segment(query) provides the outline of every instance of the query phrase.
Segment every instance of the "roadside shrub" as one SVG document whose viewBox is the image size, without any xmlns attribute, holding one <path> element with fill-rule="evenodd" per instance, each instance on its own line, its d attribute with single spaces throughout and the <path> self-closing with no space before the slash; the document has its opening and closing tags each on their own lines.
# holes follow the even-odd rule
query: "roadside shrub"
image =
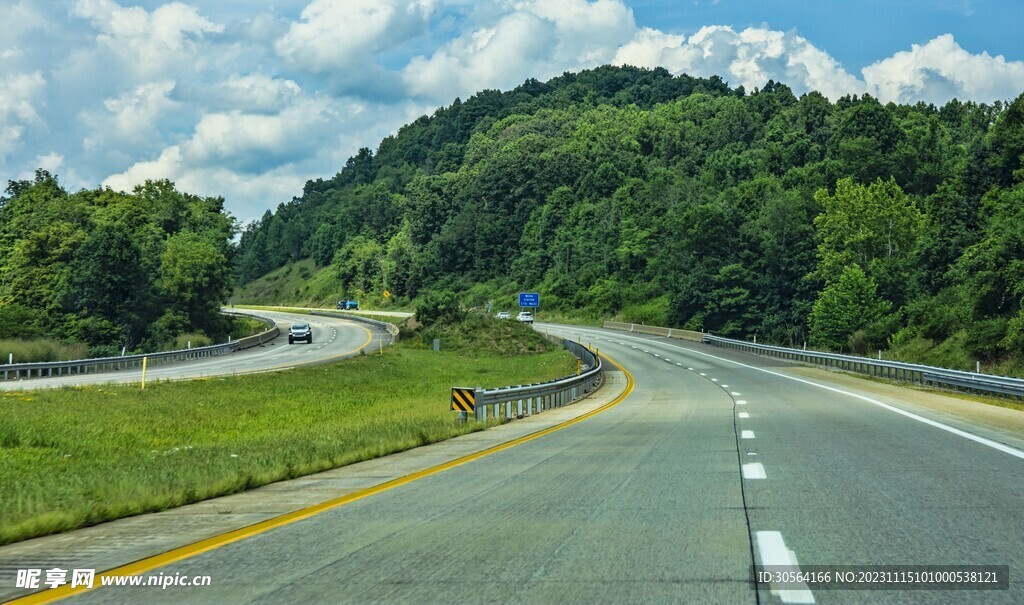
<svg viewBox="0 0 1024 605">
<path fill-rule="evenodd" d="M 116 357 L 121 355 L 121 349 L 114 345 L 98 345 L 89 348 L 83 358 L 95 358 Z"/>
<path fill-rule="evenodd" d="M 453 292 L 445 290 L 427 294 L 417 308 L 416 318 L 419 323 L 425 326 L 432 326 L 439 323 L 459 323 L 464 319 L 465 314 L 458 296 Z"/>
<path fill-rule="evenodd" d="M 1005 318 L 994 318 L 976 322 L 968 328 L 965 348 L 973 355 L 983 361 L 990 361 L 999 356 L 1003 352 L 1002 341 L 1006 338 L 1009 324 Z"/>
<path fill-rule="evenodd" d="M 35 324 L 35 313 L 31 310 L 21 306 L 15 305 L 2 305 L 0 308 L 0 338 L 19 338 L 24 339 L 31 338 L 38 335 L 39 331 Z"/>
<path fill-rule="evenodd" d="M 213 340 L 205 334 L 200 332 L 182 334 L 176 337 L 173 343 L 172 350 L 178 350 L 187 348 L 190 342 L 192 348 L 202 347 L 215 344 Z"/>
</svg>

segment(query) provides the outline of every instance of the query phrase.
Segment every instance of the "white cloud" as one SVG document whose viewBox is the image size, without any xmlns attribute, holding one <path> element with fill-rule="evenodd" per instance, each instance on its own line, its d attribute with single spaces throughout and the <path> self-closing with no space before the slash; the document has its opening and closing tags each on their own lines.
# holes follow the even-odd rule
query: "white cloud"
<svg viewBox="0 0 1024 605">
<path fill-rule="evenodd" d="M 971 54 L 961 47 L 949 33 L 935 38 L 924 45 L 912 45 L 911 51 L 904 51 L 864 68 L 863 73 L 872 93 L 884 101 L 913 102 L 920 100 L 942 105 L 953 97 L 984 102 L 1011 100 L 1020 94 L 1024 85 L 1024 61 L 1007 61 L 1002 55 L 993 57 L 986 52 Z"/>
<path fill-rule="evenodd" d="M 232 213 L 244 221 L 257 218 L 265 210 L 300 193 L 303 181 L 319 176 L 314 173 L 298 174 L 288 166 L 282 166 L 257 174 L 239 173 L 227 167 L 214 164 L 203 166 L 195 166 L 183 154 L 182 147 L 175 145 L 164 150 L 156 160 L 136 163 L 123 173 L 112 175 L 103 181 L 103 186 L 127 192 L 147 180 L 169 179 L 176 183 L 177 189 L 198 195 L 223 196 L 228 200 Z"/>
<path fill-rule="evenodd" d="M 614 63 L 649 67 L 662 66 L 673 72 L 705 77 L 718 75 L 734 86 L 741 85 L 748 89 L 760 88 L 769 80 L 781 81 L 792 87 L 797 93 L 816 90 L 834 99 L 847 94 L 863 93 L 866 85 L 847 72 L 829 55 L 795 33 L 770 30 L 766 28 L 748 28 L 738 33 L 728 26 L 709 26 L 701 29 L 688 39 L 648 29 L 642 30 L 627 44 L 621 47 L 615 56 Z"/>
<path fill-rule="evenodd" d="M 92 132 L 84 141 L 85 149 L 94 149 L 117 142 L 143 144 L 161 139 L 159 118 L 181 106 L 169 96 L 175 87 L 175 81 L 161 81 L 139 85 L 115 98 L 107 99 L 103 102 L 103 110 L 98 112 L 87 112 L 82 119 L 91 124 Z"/>
<path fill-rule="evenodd" d="M 23 135 L 27 126 L 43 128 L 44 124 L 37 110 L 42 102 L 41 98 L 47 83 L 39 71 L 30 74 L 18 73 L 0 78 L 0 163 L 21 146 Z"/>
<path fill-rule="evenodd" d="M 738 33 L 728 26 L 707 26 L 687 39 L 647 28 L 638 32 L 632 40 L 618 49 L 613 63 L 649 67 L 662 66 L 673 72 L 705 77 L 719 75 L 733 86 L 742 85 L 748 89 L 761 87 L 770 79 L 785 83 L 799 93 L 815 90 L 834 100 L 844 95 L 869 93 L 885 102 L 913 103 L 919 101 L 943 104 L 955 97 L 985 102 L 1011 99 L 1020 94 L 1024 76 L 1024 61 L 1008 61 L 1002 56 L 991 57 L 988 53 L 971 54 L 958 45 L 951 34 L 942 35 L 921 46 L 913 44 L 910 51 L 899 52 L 862 70 L 863 79 L 851 75 L 830 55 L 795 33 L 750 27 Z"/>
<path fill-rule="evenodd" d="M 185 155 L 194 165 L 225 164 L 238 170 L 252 172 L 304 159 L 315 154 L 318 146 L 333 129 L 331 125 L 339 120 L 338 108 L 330 100 L 322 98 L 303 98 L 278 113 L 271 115 L 235 111 L 204 115 L 196 126 L 194 135 L 181 147 Z M 358 108 L 350 108 L 350 117 L 358 112 Z"/>
<path fill-rule="evenodd" d="M 279 55 L 294 66 L 316 72 L 351 67 L 358 69 L 357 60 L 372 60 L 376 53 L 393 47 L 425 30 L 435 4 L 428 0 L 411 1 L 405 0 L 314 0 L 301 12 L 301 21 L 293 23 L 286 34 L 276 41 L 275 47 Z"/>
<path fill-rule="evenodd" d="M 667 67 L 667 55 L 674 49 L 680 48 L 685 40 L 685 36 L 668 34 L 649 28 L 643 28 L 628 42 L 618 49 L 612 61 L 614 65 L 630 65 L 640 67 Z"/>
<path fill-rule="evenodd" d="M 201 16 L 195 7 L 177 2 L 162 5 L 150 12 L 138 6 L 124 7 L 112 0 L 76 0 L 71 14 L 90 20 L 99 31 L 96 40 L 109 49 L 137 72 L 144 75 L 158 74 L 164 68 L 178 63 L 185 57 L 195 54 L 196 42 L 206 34 L 223 32 L 223 27 Z"/>
<path fill-rule="evenodd" d="M 33 164 L 34 168 L 30 171 L 25 171 L 18 175 L 18 180 L 32 180 L 35 175 L 35 168 L 40 168 L 47 171 L 53 175 L 58 175 L 64 165 L 64 157 L 60 154 L 51 152 L 47 154 L 38 155 Z"/>
<path fill-rule="evenodd" d="M 444 45 L 429 57 L 423 56 L 414 57 L 402 72 L 410 94 L 446 102 L 457 96 L 467 96 L 486 88 L 510 88 L 529 78 L 547 79 L 565 70 L 599 65 L 611 61 L 618 46 L 629 41 L 636 29 L 632 13 L 625 5 L 616 0 L 546 2 L 536 0 L 511 4 L 511 12 L 502 16 L 494 23 L 466 32 Z"/>
<path fill-rule="evenodd" d="M 276 78 L 260 73 L 244 75 L 232 75 L 228 80 L 219 85 L 218 98 L 219 103 L 244 111 L 255 111 L 268 112 L 280 109 L 290 103 L 302 93 L 302 89 L 295 81 L 288 79 Z"/>
</svg>

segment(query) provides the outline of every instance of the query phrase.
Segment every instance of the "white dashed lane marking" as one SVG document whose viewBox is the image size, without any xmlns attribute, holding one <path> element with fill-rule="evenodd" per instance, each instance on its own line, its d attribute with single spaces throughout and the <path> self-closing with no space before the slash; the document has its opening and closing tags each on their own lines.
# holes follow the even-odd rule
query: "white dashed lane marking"
<svg viewBox="0 0 1024 605">
<path fill-rule="evenodd" d="M 767 479 L 766 474 L 762 463 L 748 463 L 742 465 L 742 473 L 744 479 Z"/>
<path fill-rule="evenodd" d="M 794 571 L 799 569 L 799 564 L 795 552 L 789 549 L 785 543 L 781 533 L 777 531 L 759 531 L 754 535 L 760 557 L 760 565 L 765 566 L 778 566 L 791 567 Z M 788 589 L 771 588 L 771 592 L 783 602 L 789 604 L 815 604 L 815 598 L 804 582 L 796 582 L 788 584 L 796 588 Z"/>
</svg>

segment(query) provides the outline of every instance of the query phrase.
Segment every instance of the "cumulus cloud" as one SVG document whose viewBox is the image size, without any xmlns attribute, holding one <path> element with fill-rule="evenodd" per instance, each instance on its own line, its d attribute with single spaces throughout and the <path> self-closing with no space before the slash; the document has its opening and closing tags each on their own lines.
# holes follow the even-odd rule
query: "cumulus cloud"
<svg viewBox="0 0 1024 605">
<path fill-rule="evenodd" d="M 748 28 L 738 32 L 727 26 L 709 26 L 701 29 L 688 39 L 648 29 L 642 30 L 616 53 L 614 63 L 649 67 L 662 66 L 673 72 L 705 77 L 718 75 L 734 86 L 741 85 L 748 89 L 761 88 L 768 80 L 783 81 L 799 93 L 816 90 L 833 99 L 848 94 L 858 94 L 865 91 L 865 84 L 847 72 L 829 55 L 795 33 L 771 30 L 764 27 Z"/>
<path fill-rule="evenodd" d="M 37 110 L 47 82 L 39 71 L 30 74 L 20 73 L 0 78 L 0 161 L 4 161 L 9 155 L 20 147 L 26 127 L 43 127 L 44 124 Z"/>
<path fill-rule="evenodd" d="M 154 159 L 135 162 L 124 170 L 106 178 L 102 184 L 118 190 L 129 190 L 148 179 L 170 179 L 183 189 L 202 195 L 223 195 L 234 214 L 245 220 L 258 218 L 265 210 L 300 193 L 305 180 L 333 174 L 359 147 L 371 145 L 426 111 L 427 107 L 406 103 L 396 106 L 370 106 L 355 100 L 340 100 L 320 95 L 311 96 L 299 95 L 276 113 L 253 113 L 236 110 L 206 114 L 198 121 L 190 135 L 181 141 L 163 148 Z"/>
<path fill-rule="evenodd" d="M 887 101 L 906 102 L 924 101 L 941 105 L 954 97 L 985 102 L 1013 99 L 1022 92 L 1024 81 L 1024 61 L 1008 61 L 1002 56 L 991 57 L 987 52 L 971 54 L 960 46 L 949 33 L 938 37 L 923 45 L 912 45 L 911 50 L 899 52 L 890 57 L 864 68 L 863 73 L 873 95 Z"/>
<path fill-rule="evenodd" d="M 314 72 L 350 67 L 359 60 L 372 62 L 375 54 L 393 47 L 424 31 L 435 4 L 430 0 L 314 0 L 301 12 L 301 20 L 292 24 L 286 33 L 276 41 L 275 47 L 279 55 L 294 66 Z"/>
<path fill-rule="evenodd" d="M 1002 56 L 991 57 L 988 53 L 972 54 L 961 47 L 950 34 L 939 36 L 924 45 L 912 45 L 911 50 L 900 52 L 863 69 L 859 78 L 849 73 L 829 54 L 795 33 L 771 30 L 763 27 L 744 29 L 738 33 L 728 26 L 709 26 L 703 28 L 688 39 L 647 28 L 640 31 L 616 52 L 614 63 L 649 67 L 662 66 L 673 72 L 708 77 L 716 74 L 733 84 L 750 89 L 763 86 L 769 79 L 786 83 L 799 93 L 815 90 L 834 100 L 844 95 L 869 93 L 884 102 L 913 103 L 919 101 L 943 104 L 954 98 L 988 102 L 1011 99 L 1020 94 L 1024 75 L 1024 61 L 1008 61 Z"/>
<path fill-rule="evenodd" d="M 102 110 L 89 112 L 83 115 L 83 120 L 90 124 L 92 132 L 83 142 L 86 149 L 95 149 L 115 142 L 141 145 L 161 139 L 159 118 L 179 107 L 180 103 L 174 100 L 170 96 L 175 87 L 175 81 L 158 81 L 139 85 L 115 98 L 105 99 Z"/>
<path fill-rule="evenodd" d="M 303 98 L 275 115 L 258 114 L 235 111 L 205 115 L 196 126 L 194 134 L 182 147 L 182 151 L 191 162 L 197 165 L 216 164 L 228 166 L 236 170 L 253 173 L 276 166 L 302 160 L 315 154 L 320 144 L 326 143 L 325 138 L 333 129 L 331 125 L 340 118 L 335 107 L 328 99 Z"/>
<path fill-rule="evenodd" d="M 261 73 L 253 73 L 245 75 L 233 75 L 218 86 L 217 99 L 218 104 L 242 111 L 257 112 L 271 112 L 281 109 L 296 99 L 302 92 L 301 87 L 292 79 L 277 78 Z"/>
<path fill-rule="evenodd" d="M 290 198 L 301 190 L 301 183 L 315 175 L 295 172 L 290 166 L 282 166 L 257 174 L 242 173 L 216 164 L 196 165 L 184 154 L 181 146 L 175 145 L 164 150 L 156 160 L 140 162 L 133 165 L 125 172 L 112 175 L 103 181 L 103 186 L 117 190 L 128 191 L 147 180 L 171 179 L 179 189 L 199 195 L 222 196 L 228 200 L 232 213 L 244 221 L 258 218 L 264 210 Z"/>
<path fill-rule="evenodd" d="M 112 0 L 77 0 L 72 9 L 72 14 L 90 21 L 99 32 L 96 40 L 119 57 L 129 66 L 141 74 L 148 75 L 156 74 L 166 67 L 195 52 L 196 42 L 206 34 L 223 32 L 223 28 L 203 17 L 195 7 L 177 2 L 162 5 L 150 12 L 138 6 L 125 7 Z"/>
<path fill-rule="evenodd" d="M 567 0 L 557 2 L 534 1 L 509 3 L 510 12 L 501 16 L 495 23 L 466 32 L 447 43 L 430 56 L 414 57 L 403 71 L 403 77 L 410 93 L 421 97 L 446 101 L 456 96 L 466 96 L 485 88 L 509 88 L 528 78 L 546 79 L 568 69 L 593 66 L 609 62 L 614 56 L 616 48 L 630 40 L 636 28 L 631 10 L 618 0 Z"/>
</svg>

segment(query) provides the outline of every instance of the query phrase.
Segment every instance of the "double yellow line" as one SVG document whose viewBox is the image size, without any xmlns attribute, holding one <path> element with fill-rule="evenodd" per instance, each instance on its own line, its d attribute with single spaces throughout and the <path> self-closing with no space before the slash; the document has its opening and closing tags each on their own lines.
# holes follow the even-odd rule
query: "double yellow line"
<svg viewBox="0 0 1024 605">
<path fill-rule="evenodd" d="M 562 423 L 484 450 L 367 488 L 245 527 L 181 547 L 110 570 L 96 576 L 94 586 L 100 589 L 101 577 L 138 575 L 265 532 L 280 527 L 293 523 L 342 506 L 442 472 L 517 446 L 571 426 L 614 407 L 627 398 L 634 388 L 634 378 L 627 370 L 606 355 L 600 355 L 624 374 L 627 381 L 625 390 L 614 400 L 592 411 Z M 5 605 L 38 605 L 57 601 L 90 590 L 80 586 L 73 588 L 66 584 L 56 588 L 36 593 L 11 601 Z"/>
</svg>

